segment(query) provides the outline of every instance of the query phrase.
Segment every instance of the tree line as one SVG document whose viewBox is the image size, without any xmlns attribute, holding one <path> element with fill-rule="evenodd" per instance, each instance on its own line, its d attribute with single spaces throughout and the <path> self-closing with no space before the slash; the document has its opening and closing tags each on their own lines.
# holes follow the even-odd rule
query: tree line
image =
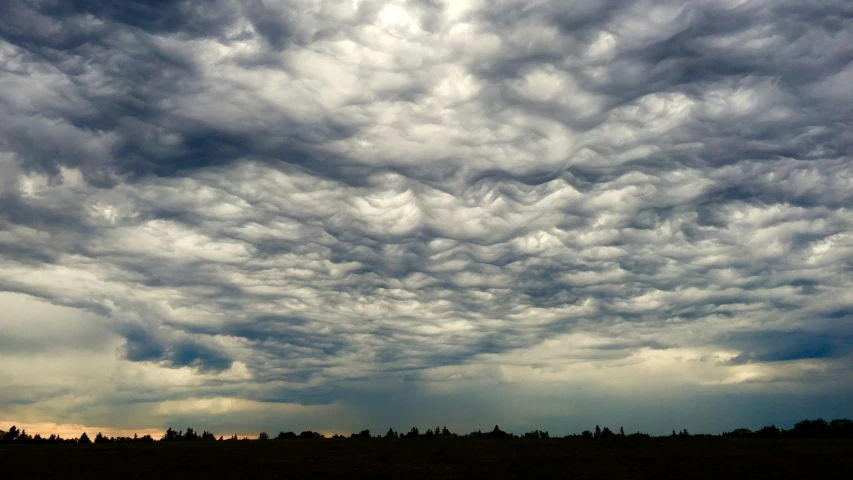
<svg viewBox="0 0 853 480">
<path fill-rule="evenodd" d="M 607 427 L 602 428 L 597 424 L 594 430 L 585 430 L 579 434 L 571 434 L 561 438 L 603 439 L 680 438 L 853 438 L 853 421 L 846 419 L 837 419 L 830 421 L 817 419 L 800 421 L 788 430 L 778 428 L 774 425 L 766 426 L 754 431 L 744 428 L 737 429 L 717 435 L 705 434 L 690 434 L 685 428 L 680 431 L 673 430 L 672 434 L 657 437 L 641 432 L 626 434 L 621 426 L 617 432 Z M 496 425 L 491 431 L 483 432 L 479 430 L 462 435 L 451 432 L 446 426 L 431 428 L 422 433 L 417 427 L 412 427 L 408 432 L 402 433 L 391 428 L 383 435 L 373 436 L 368 429 L 347 436 L 338 434 L 333 435 L 330 439 L 400 439 L 453 437 L 476 438 L 502 438 L 545 439 L 562 437 L 551 437 L 548 431 L 534 430 L 518 435 L 503 431 Z M 0 444 L 49 444 L 72 443 L 76 444 L 127 443 L 131 442 L 148 443 L 156 441 L 150 435 L 127 437 L 107 437 L 99 432 L 92 441 L 85 432 L 78 438 L 64 439 L 54 433 L 45 438 L 39 434 L 31 435 L 13 425 L 8 431 L 0 430 Z M 240 440 L 236 434 L 226 439 L 222 436 L 217 437 L 212 433 L 205 430 L 200 434 L 192 428 L 177 431 L 169 427 L 159 441 L 164 442 L 226 441 L 249 440 L 246 436 Z M 307 429 L 298 434 L 291 431 L 281 432 L 273 438 L 265 432 L 260 433 L 256 440 L 264 441 L 273 440 L 326 439 L 325 435 Z"/>
<path fill-rule="evenodd" d="M 30 435 L 24 430 L 20 430 L 13 426 L 7 431 L 0 430 L 0 444 L 20 443 L 38 443 L 55 444 L 70 443 L 81 444 L 104 443 L 146 442 L 155 442 L 154 438 L 149 435 L 145 435 L 139 438 L 135 433 L 133 437 L 106 437 L 99 432 L 93 441 L 85 432 L 78 438 L 69 438 L 65 439 L 56 434 L 52 434 L 48 437 L 42 437 L 40 434 Z"/>
</svg>

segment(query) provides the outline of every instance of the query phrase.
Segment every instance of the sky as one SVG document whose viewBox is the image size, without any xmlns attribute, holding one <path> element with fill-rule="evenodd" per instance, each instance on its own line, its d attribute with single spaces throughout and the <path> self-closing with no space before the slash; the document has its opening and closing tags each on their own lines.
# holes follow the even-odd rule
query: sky
<svg viewBox="0 0 853 480">
<path fill-rule="evenodd" d="M 773 424 L 787 429 L 802 418 L 853 418 L 853 3 L 846 0 L 441 1 L 305 0 L 10 0 L 0 3 L 0 427 L 16 424 L 40 431 L 154 432 L 189 427 L 221 434 L 312 430 L 343 433 L 444 425 L 460 433 L 499 426 L 516 434 L 536 428 L 567 435 L 600 425 L 661 435 L 673 429 L 712 433 Z"/>
</svg>

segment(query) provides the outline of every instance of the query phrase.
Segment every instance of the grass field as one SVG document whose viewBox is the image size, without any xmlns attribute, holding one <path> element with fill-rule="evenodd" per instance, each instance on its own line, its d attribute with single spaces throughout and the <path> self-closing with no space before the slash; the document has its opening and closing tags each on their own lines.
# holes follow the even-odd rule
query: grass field
<svg viewBox="0 0 853 480">
<path fill-rule="evenodd" d="M 570 439 L 529 440 L 515 439 L 509 440 L 444 438 L 394 440 L 376 439 L 200 442 L 180 443 L 81 445 L 0 445 L 0 479 L 79 478 L 366 478 L 585 478 L 706 478 L 715 480 L 733 478 L 853 478 L 853 440 L 664 439 L 611 441 Z"/>
</svg>

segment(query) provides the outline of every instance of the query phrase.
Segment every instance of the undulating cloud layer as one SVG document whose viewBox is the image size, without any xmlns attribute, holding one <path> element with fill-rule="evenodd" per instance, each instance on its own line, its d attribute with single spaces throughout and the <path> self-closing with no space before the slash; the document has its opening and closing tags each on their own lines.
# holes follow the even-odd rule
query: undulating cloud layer
<svg viewBox="0 0 853 480">
<path fill-rule="evenodd" d="M 177 426 L 218 431 L 382 429 L 441 423 L 462 431 L 493 426 L 578 431 L 599 423 L 663 432 L 673 428 L 712 431 L 765 422 L 786 425 L 805 416 L 849 416 L 853 374 L 853 4 L 845 1 L 753 0 L 653 1 L 247 1 L 11 0 L 0 11 L 0 420 L 141 429 Z"/>
</svg>

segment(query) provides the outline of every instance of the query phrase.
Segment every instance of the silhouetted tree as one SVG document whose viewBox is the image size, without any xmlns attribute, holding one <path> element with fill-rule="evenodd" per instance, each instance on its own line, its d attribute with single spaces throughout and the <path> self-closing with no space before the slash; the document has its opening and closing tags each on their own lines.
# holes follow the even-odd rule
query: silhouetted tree
<svg viewBox="0 0 853 480">
<path fill-rule="evenodd" d="M 522 438 L 545 439 L 549 438 L 549 433 L 546 431 L 537 430 L 533 430 L 524 434 Z"/>
<path fill-rule="evenodd" d="M 77 443 L 82 444 L 89 444 L 93 443 L 91 441 L 85 432 L 83 432 L 81 436 L 79 438 L 77 442 Z"/>
<path fill-rule="evenodd" d="M 443 437 L 444 436 L 451 436 L 455 435 L 448 430 L 446 426 L 444 426 L 441 433 Z"/>
<path fill-rule="evenodd" d="M 793 429 L 791 431 L 791 435 L 797 437 L 808 437 L 812 438 L 821 437 L 828 437 L 830 433 L 830 426 L 825 420 L 821 419 L 815 420 L 804 420 L 795 424 Z"/>
<path fill-rule="evenodd" d="M 413 426 L 407 434 L 403 435 L 401 435 L 401 438 L 419 438 L 420 436 L 418 428 Z"/>
<path fill-rule="evenodd" d="M 584 430 L 581 435 L 582 438 L 594 438 L 594 436 L 592 432 L 588 430 Z"/>
<path fill-rule="evenodd" d="M 322 434 L 315 432 L 308 430 L 310 431 L 304 431 L 299 434 L 298 438 L 303 439 L 326 438 Z"/>
<path fill-rule="evenodd" d="M 594 433 L 594 438 L 599 439 L 597 438 L 601 438 L 602 431 L 598 425 L 596 425 Z"/>
<path fill-rule="evenodd" d="M 389 431 L 385 434 L 385 438 L 398 438 L 398 437 L 397 433 L 392 429 L 394 428 L 389 428 Z"/>
<path fill-rule="evenodd" d="M 258 440 L 263 441 L 269 440 L 270 437 L 269 436 L 266 432 L 261 432 L 258 437 Z"/>
<path fill-rule="evenodd" d="M 485 434 L 481 434 L 481 436 L 491 438 L 510 438 L 514 436 L 510 433 L 508 433 L 501 430 L 497 424 L 491 432 Z"/>
<path fill-rule="evenodd" d="M 423 436 L 425 438 L 430 438 L 435 437 L 435 434 L 432 429 L 428 429 Z"/>
<path fill-rule="evenodd" d="M 297 435 L 293 432 L 281 432 L 276 436 L 276 440 L 289 439 L 296 439 Z"/>
<path fill-rule="evenodd" d="M 186 432 L 183 436 L 183 440 L 191 441 L 200 440 L 200 436 L 191 428 L 187 428 Z"/>
<path fill-rule="evenodd" d="M 774 425 L 770 425 L 772 426 L 767 426 L 763 427 L 753 434 L 757 437 L 764 438 L 775 438 L 781 436 L 781 431 Z"/>
<path fill-rule="evenodd" d="M 853 420 L 845 419 L 835 419 L 830 422 L 830 427 L 832 437 L 847 438 L 853 438 Z"/>
<path fill-rule="evenodd" d="M 600 437 L 601 438 L 612 438 L 616 435 L 607 427 L 604 427 L 601 432 Z"/>
<path fill-rule="evenodd" d="M 94 442 L 95 444 L 104 443 L 111 443 L 109 438 L 103 436 L 99 431 L 95 438 Z"/>
<path fill-rule="evenodd" d="M 16 443 L 27 443 L 31 441 L 32 437 L 27 434 L 25 429 L 20 431 L 20 433 L 15 440 Z"/>
<path fill-rule="evenodd" d="M 619 434 L 621 437 L 625 437 L 626 436 L 624 431 L 623 427 L 620 426 L 620 432 Z"/>
<path fill-rule="evenodd" d="M 182 436 L 180 432 L 174 431 L 170 426 L 161 438 L 161 441 L 176 441 L 180 440 Z"/>
<path fill-rule="evenodd" d="M 20 433 L 14 424 L 9 430 L 9 431 L 4 433 L 3 438 L 2 437 L 3 442 L 12 442 L 16 440 L 20 434 Z"/>
</svg>

